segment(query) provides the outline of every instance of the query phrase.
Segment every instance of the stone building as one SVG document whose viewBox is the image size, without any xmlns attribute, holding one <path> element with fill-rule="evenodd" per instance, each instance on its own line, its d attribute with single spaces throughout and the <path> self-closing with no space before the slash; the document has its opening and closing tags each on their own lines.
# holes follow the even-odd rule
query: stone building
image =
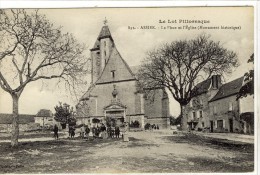
<svg viewBox="0 0 260 175">
<path fill-rule="evenodd" d="M 237 95 L 243 83 L 244 77 L 239 77 L 241 78 L 236 79 L 221 86 L 217 94 L 209 101 L 209 105 L 211 113 L 211 117 L 212 115 L 210 123 L 212 129 L 213 127 L 213 132 L 241 132 L 243 129 L 241 124 L 240 115 L 240 99 L 237 100 Z"/>
<path fill-rule="evenodd" d="M 187 121 L 187 128 L 194 130 L 199 130 L 203 128 L 210 128 L 210 115 L 209 100 L 215 96 L 222 84 L 220 75 L 213 75 L 212 77 L 196 85 L 192 92 L 195 96 L 190 100 L 189 104 L 184 107 L 183 112 L 184 117 L 186 117 Z"/>
<path fill-rule="evenodd" d="M 253 99 L 246 100 L 252 105 L 245 104 L 245 99 L 237 99 L 237 95 L 243 84 L 244 76 L 224 84 L 221 83 L 221 79 L 219 75 L 214 75 L 210 78 L 198 84 L 194 89 L 195 97 L 191 99 L 190 103 L 184 107 L 184 115 L 187 119 L 187 128 L 193 130 L 206 130 L 210 132 L 236 132 L 253 133 Z M 248 119 L 243 119 L 243 116 L 245 116 Z M 248 110 L 248 106 L 250 108 L 251 105 L 251 110 Z"/>
<path fill-rule="evenodd" d="M 108 26 L 104 25 L 101 30 L 95 43 L 92 49 L 90 49 L 92 62 L 91 83 L 90 87 L 80 100 L 76 107 L 77 109 L 78 121 L 86 124 L 93 125 L 96 123 L 106 123 L 109 121 L 113 126 L 120 125 L 124 122 L 130 123 L 137 120 L 140 125 L 140 128 L 144 128 L 145 123 L 155 124 L 165 128 L 169 125 L 169 100 L 167 94 L 164 89 L 156 89 L 155 98 L 151 101 L 145 98 L 142 88 L 138 85 L 138 78 L 120 54 L 116 47 Z M 136 66 L 133 70 L 137 71 Z"/>
<path fill-rule="evenodd" d="M 46 109 L 42 109 L 36 114 L 35 119 L 35 123 L 37 123 L 42 127 L 49 127 L 53 125 L 53 115 L 51 111 L 51 110 Z"/>
</svg>

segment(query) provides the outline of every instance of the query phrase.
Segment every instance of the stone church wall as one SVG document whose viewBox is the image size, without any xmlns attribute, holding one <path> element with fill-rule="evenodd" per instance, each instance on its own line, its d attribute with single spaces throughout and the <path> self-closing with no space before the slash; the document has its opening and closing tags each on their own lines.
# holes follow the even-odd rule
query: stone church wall
<svg viewBox="0 0 260 175">
<path fill-rule="evenodd" d="M 163 100 L 162 102 L 163 96 L 163 91 L 161 90 L 156 90 L 155 95 L 153 100 L 152 98 L 152 102 L 150 99 L 145 99 L 145 100 L 144 104 L 145 102 L 144 108 L 145 116 L 148 116 L 149 118 L 166 117 L 168 116 L 162 116 L 164 108 L 165 108 L 166 110 L 167 106 L 163 106 Z M 165 115 L 165 112 L 164 113 Z"/>
<path fill-rule="evenodd" d="M 92 110 L 90 115 L 93 116 L 104 116 L 104 107 L 108 106 L 113 98 L 112 93 L 114 89 L 113 83 L 108 83 L 110 84 L 102 84 L 96 85 L 94 91 L 93 89 L 92 94 L 93 96 L 97 95 L 97 114 L 95 114 L 96 107 L 96 102 L 91 102 L 90 104 L 90 108 L 95 109 L 95 110 Z M 127 108 L 126 111 L 126 115 L 130 115 L 135 114 L 135 96 L 134 94 L 136 90 L 135 85 L 135 81 L 124 81 L 126 82 L 121 82 L 115 83 L 118 93 L 117 97 L 124 106 L 125 104 Z"/>
</svg>

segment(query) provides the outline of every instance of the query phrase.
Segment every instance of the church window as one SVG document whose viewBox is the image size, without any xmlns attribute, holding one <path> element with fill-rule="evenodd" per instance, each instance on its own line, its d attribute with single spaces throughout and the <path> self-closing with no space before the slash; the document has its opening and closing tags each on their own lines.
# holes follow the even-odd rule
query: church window
<svg viewBox="0 0 260 175">
<path fill-rule="evenodd" d="M 111 77 L 114 78 L 115 78 L 115 70 L 112 70 L 111 73 Z"/>
<path fill-rule="evenodd" d="M 104 45 L 106 48 L 106 41 L 104 41 Z"/>
<path fill-rule="evenodd" d="M 104 56 L 106 56 L 106 51 L 104 51 Z"/>
</svg>

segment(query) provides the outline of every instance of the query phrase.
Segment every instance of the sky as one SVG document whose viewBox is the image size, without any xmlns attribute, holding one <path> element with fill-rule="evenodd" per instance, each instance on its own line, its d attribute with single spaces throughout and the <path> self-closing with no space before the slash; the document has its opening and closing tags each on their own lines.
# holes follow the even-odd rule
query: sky
<svg viewBox="0 0 260 175">
<path fill-rule="evenodd" d="M 232 74 L 226 77 L 225 80 L 227 82 L 240 77 L 252 67 L 246 62 L 254 50 L 254 44 L 253 7 L 174 7 L 172 8 L 90 8 L 68 9 L 41 9 L 39 12 L 44 15 L 56 26 L 62 26 L 62 31 L 72 33 L 78 41 L 85 44 L 87 49 L 86 56 L 90 58 L 89 51 L 93 45 L 103 25 L 103 22 L 106 17 L 114 41 L 118 50 L 129 66 L 135 66 L 140 65 L 142 60 L 148 51 L 159 47 L 161 44 L 177 40 L 192 39 L 202 33 L 209 34 L 214 41 L 219 41 L 224 47 L 237 53 L 240 64 L 240 66 L 234 70 Z M 54 113 L 54 107 L 60 101 L 73 105 L 77 103 L 72 96 L 61 87 L 55 87 L 53 79 L 42 86 L 42 82 L 35 82 L 28 84 L 20 98 L 19 108 L 19 112 L 25 114 L 35 114 L 41 109 L 51 109 Z M 12 113 L 12 102 L 11 97 L 7 93 L 0 89 L 0 113 Z M 170 113 L 175 116 L 179 115 L 180 109 L 178 103 L 172 98 L 170 98 Z M 204 20 L 210 22 L 205 24 L 184 23 L 180 23 L 180 20 Z M 232 29 L 221 29 L 221 26 L 234 26 L 240 28 L 236 30 Z M 199 26 L 208 27 L 217 27 L 220 29 L 198 29 Z M 155 26 L 155 29 L 141 29 L 141 26 Z M 159 23 L 160 20 L 170 21 L 172 23 Z M 193 27 L 194 29 L 188 30 L 185 26 Z M 168 25 L 172 28 L 176 27 L 178 29 L 169 29 Z"/>
</svg>

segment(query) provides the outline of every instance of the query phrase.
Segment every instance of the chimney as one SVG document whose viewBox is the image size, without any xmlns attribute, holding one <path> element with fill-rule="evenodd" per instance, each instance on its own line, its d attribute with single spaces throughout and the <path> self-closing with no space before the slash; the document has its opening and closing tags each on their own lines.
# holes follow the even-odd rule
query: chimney
<svg viewBox="0 0 260 175">
<path fill-rule="evenodd" d="M 214 75 L 211 77 L 212 81 L 212 87 L 213 89 L 217 89 L 222 85 L 221 80 L 221 76 L 219 75 Z"/>
</svg>

